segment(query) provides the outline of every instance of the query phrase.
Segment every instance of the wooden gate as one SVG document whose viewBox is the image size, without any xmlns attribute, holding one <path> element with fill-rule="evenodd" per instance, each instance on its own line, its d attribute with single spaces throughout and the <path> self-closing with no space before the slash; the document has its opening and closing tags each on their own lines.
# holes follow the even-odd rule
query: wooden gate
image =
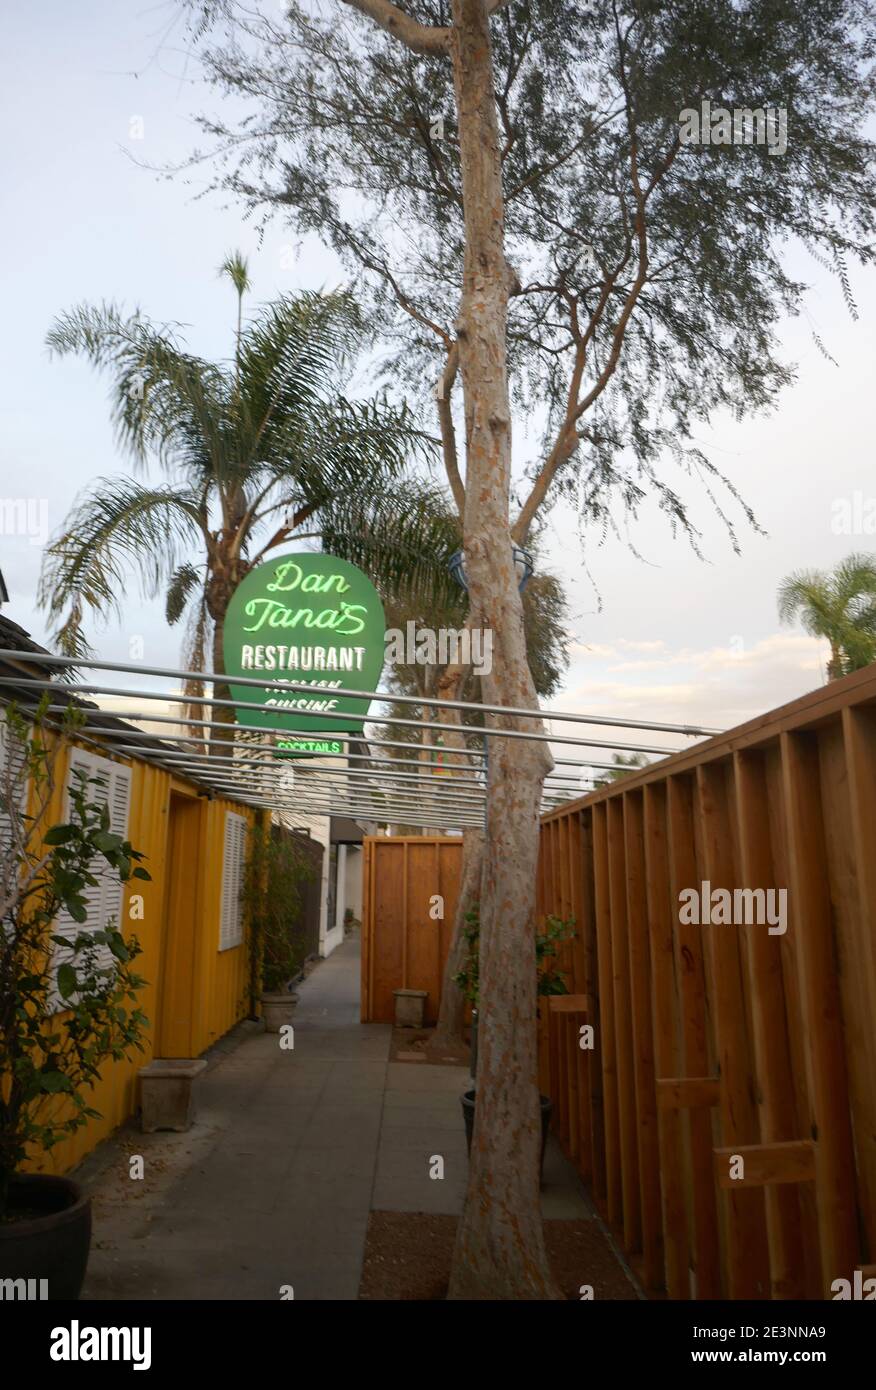
<svg viewBox="0 0 876 1390">
<path fill-rule="evenodd" d="M 427 989 L 426 1020 L 433 1023 L 437 1017 L 442 975 L 450 940 L 458 894 L 463 842 L 460 837 L 417 837 L 368 837 L 364 838 L 361 1016 L 363 1022 L 392 1022 L 394 1017 L 393 989 L 402 988 Z"/>
</svg>

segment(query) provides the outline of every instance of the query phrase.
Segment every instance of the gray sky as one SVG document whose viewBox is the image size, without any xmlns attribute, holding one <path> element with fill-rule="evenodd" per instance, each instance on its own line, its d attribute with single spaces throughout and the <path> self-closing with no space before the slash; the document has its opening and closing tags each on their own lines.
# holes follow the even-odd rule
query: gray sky
<svg viewBox="0 0 876 1390">
<path fill-rule="evenodd" d="M 43 515 L 54 534 L 78 491 L 97 475 L 125 472 L 108 421 L 107 383 L 79 360 L 50 361 L 42 342 L 54 315 L 82 300 L 118 299 L 157 318 L 183 322 L 191 349 L 217 358 L 231 351 L 233 291 L 217 280 L 216 268 L 236 246 L 250 255 L 257 302 L 296 288 L 329 285 L 338 277 L 332 258 L 313 241 L 295 251 L 291 237 L 276 223 L 261 245 L 236 208 L 215 195 L 196 200 L 202 180 L 161 179 L 133 162 L 168 164 L 183 159 L 199 141 L 191 116 L 221 99 L 197 83 L 197 64 L 186 59 L 176 6 L 88 0 L 73 5 L 14 6 L 7 14 L 5 44 L 6 279 L 2 375 L 5 403 L 0 498 L 29 498 L 36 535 L 0 535 L 0 561 L 11 595 L 5 613 L 44 641 L 46 622 L 34 605 Z M 876 535 L 837 533 L 835 503 L 876 497 L 872 458 L 876 276 L 853 269 L 852 286 L 862 316 L 851 321 L 837 285 L 812 262 L 793 255 L 792 272 L 814 283 L 806 316 L 785 326 L 786 354 L 799 363 L 799 379 L 772 417 L 742 423 L 719 419 L 701 442 L 755 510 L 767 537 L 740 530 L 744 553 L 736 557 L 701 488 L 686 485 L 708 563 L 697 559 L 683 539 L 674 540 L 656 509 L 644 509 L 628 536 L 644 560 L 634 556 L 620 520 L 621 538 L 578 537 L 575 518 L 557 507 L 550 516 L 544 559 L 567 583 L 575 633 L 573 664 L 557 706 L 636 718 L 693 721 L 726 728 L 822 683 L 824 645 L 778 625 L 774 594 L 780 578 L 795 567 L 828 567 L 854 549 L 876 550 Z M 176 665 L 182 632 L 166 627 L 161 603 L 142 605 L 134 574 L 124 598 L 124 622 L 90 634 L 103 657 L 128 661 L 131 639 L 143 638 L 145 663 Z M 811 338 L 813 325 L 840 366 L 824 361 Z"/>
</svg>

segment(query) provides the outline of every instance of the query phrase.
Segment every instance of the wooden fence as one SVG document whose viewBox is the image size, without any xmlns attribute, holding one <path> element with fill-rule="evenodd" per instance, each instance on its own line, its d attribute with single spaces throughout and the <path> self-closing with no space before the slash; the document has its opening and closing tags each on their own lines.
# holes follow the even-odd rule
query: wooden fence
<svg viewBox="0 0 876 1390">
<path fill-rule="evenodd" d="M 876 673 L 871 667 L 545 817 L 538 885 L 540 912 L 576 917 L 578 937 L 564 951 L 573 995 L 542 1016 L 542 1086 L 555 1100 L 557 1133 L 652 1291 L 665 1288 L 671 1298 L 831 1298 L 831 1284 L 876 1260 Z M 785 890 L 786 931 L 775 899 L 772 924 L 751 921 L 751 900 L 739 896 L 734 916 L 750 911 L 746 925 L 723 924 L 716 890 Z M 695 925 L 684 892 L 707 884 L 715 901 L 712 924 Z"/>
<path fill-rule="evenodd" d="M 672 1299 L 831 1297 L 831 1284 L 876 1261 L 876 671 L 871 667 L 556 811 L 543 822 L 537 910 L 576 920 L 576 937 L 562 952 L 572 994 L 541 1009 L 540 1085 L 555 1101 L 555 1130 L 651 1293 L 665 1290 Z M 459 874 L 459 840 L 366 840 L 362 1019 L 392 1019 L 392 990 L 402 985 L 429 989 L 428 1016 L 435 1017 Z M 679 895 L 707 884 L 714 890 L 765 890 L 760 904 L 750 893 L 735 905 L 749 922 L 695 924 Z M 443 924 L 429 918 L 429 898 L 438 892 L 446 899 Z M 773 922 L 749 920 L 757 906 L 772 909 Z M 780 898 L 768 899 L 769 889 L 787 894 L 784 932 Z"/>
<path fill-rule="evenodd" d="M 368 837 L 364 838 L 361 1012 L 362 1022 L 392 1022 L 394 1017 L 394 988 L 427 989 L 426 1020 L 433 1023 L 437 1017 L 443 969 L 449 946 L 459 888 L 462 843 L 459 837 L 412 837 Z"/>
</svg>

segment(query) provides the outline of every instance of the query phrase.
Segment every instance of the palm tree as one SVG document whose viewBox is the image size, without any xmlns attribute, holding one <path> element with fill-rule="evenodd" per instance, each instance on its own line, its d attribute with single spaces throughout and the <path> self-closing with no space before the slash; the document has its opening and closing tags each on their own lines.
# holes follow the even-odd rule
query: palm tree
<svg viewBox="0 0 876 1390">
<path fill-rule="evenodd" d="M 141 476 L 154 458 L 166 477 L 160 483 L 129 476 L 99 478 L 79 497 L 44 559 L 38 601 L 58 623 L 53 639 L 65 654 L 87 656 L 90 651 L 82 629 L 87 610 L 100 617 L 117 614 L 131 569 L 138 570 L 144 598 L 165 592 L 167 620 L 173 625 L 190 613 L 182 665 L 194 671 L 224 672 L 223 628 L 230 599 L 244 576 L 276 547 L 288 541 L 318 540 L 327 551 L 366 565 L 379 588 L 390 591 L 399 583 L 437 588 L 451 584 L 440 549 L 443 532 L 434 520 L 441 495 L 411 470 L 411 459 L 430 447 L 405 406 L 393 406 L 383 394 L 364 400 L 349 400 L 341 388 L 365 342 L 365 326 L 349 293 L 297 293 L 265 305 L 249 323 L 243 320 L 243 298 L 250 285 L 246 263 L 237 252 L 221 266 L 238 293 L 234 361 L 215 363 L 185 352 L 173 329 L 155 326 L 138 312 L 126 317 L 115 305 L 81 306 L 57 318 L 47 337 L 55 355 L 81 354 L 110 376 L 116 435 Z M 216 684 L 217 698 L 226 697 L 227 687 Z M 215 719 L 231 721 L 228 709 Z"/>
<path fill-rule="evenodd" d="M 778 610 L 781 623 L 791 624 L 799 617 L 805 630 L 812 635 L 828 639 L 831 654 L 827 669 L 828 679 L 833 680 L 876 661 L 876 554 L 851 554 L 831 571 L 798 571 L 787 577 L 778 588 Z"/>
<path fill-rule="evenodd" d="M 647 765 L 647 758 L 642 753 L 632 753 L 628 755 L 621 753 L 614 753 L 612 761 L 616 765 L 603 771 L 599 779 L 594 780 L 594 789 L 599 789 L 625 777 Z"/>
</svg>

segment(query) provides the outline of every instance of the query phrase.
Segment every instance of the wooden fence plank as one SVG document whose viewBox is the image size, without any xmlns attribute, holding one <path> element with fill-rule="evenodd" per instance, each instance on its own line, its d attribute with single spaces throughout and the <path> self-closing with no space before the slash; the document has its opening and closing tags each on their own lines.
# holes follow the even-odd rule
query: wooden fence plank
<svg viewBox="0 0 876 1390">
<path fill-rule="evenodd" d="M 753 924 L 743 930 L 743 942 L 747 955 L 752 1024 L 753 1072 L 755 1078 L 761 1140 L 768 1143 L 789 1140 L 797 1132 L 780 938 Z M 763 754 L 749 750 L 735 755 L 736 814 L 742 880 L 752 887 L 781 888 L 773 855 L 769 810 L 769 793 Z M 806 1288 L 800 1196 L 794 1187 L 780 1186 L 764 1190 L 772 1298 L 791 1299 L 804 1297 Z"/>
<path fill-rule="evenodd" d="M 630 982 L 630 952 L 627 914 L 622 797 L 608 802 L 609 883 L 616 1052 L 624 1246 L 629 1251 L 639 1250 L 641 1246 L 641 1221 L 632 1009 Z"/>
<path fill-rule="evenodd" d="M 674 914 L 671 903 L 666 825 L 666 786 L 645 787 L 643 794 L 643 822 L 646 872 L 646 901 L 652 975 L 652 1006 L 656 1074 L 674 1074 L 681 1060 L 674 958 Z M 662 1219 L 666 1289 L 671 1299 L 686 1299 L 690 1296 L 688 1228 L 683 1189 L 684 1161 L 681 1118 L 678 1112 L 661 1111 L 658 1115 Z"/>
<path fill-rule="evenodd" d="M 816 1175 L 816 1146 L 812 1139 L 769 1144 L 717 1147 L 714 1152 L 715 1174 L 721 1186 L 730 1189 L 764 1186 L 768 1184 L 794 1184 L 813 1181 Z M 742 1170 L 738 1176 L 734 1176 L 733 1170 L 738 1163 Z"/>
<path fill-rule="evenodd" d="M 594 1031 L 586 1038 L 581 1040 L 579 1019 L 577 1044 L 580 1056 L 581 1081 L 582 1129 L 581 1176 L 591 1181 L 594 1195 L 600 1199 L 605 1197 L 604 1132 L 597 973 L 592 835 L 592 824 L 590 814 L 577 815 L 580 863 L 580 928 L 582 977 L 580 983 L 589 1002 L 587 1021 Z M 582 1041 L 592 1041 L 592 1047 L 582 1047 Z"/>
<path fill-rule="evenodd" d="M 812 1111 L 812 1133 L 816 1138 L 816 1198 L 825 1298 L 834 1279 L 847 1276 L 859 1259 L 856 1223 L 856 1189 L 841 1013 L 836 975 L 830 893 L 826 868 L 816 743 L 813 734 L 781 734 L 781 740 L 788 841 L 791 929 L 794 933 Z"/>
<path fill-rule="evenodd" d="M 718 1066 L 721 1079 L 719 1110 L 722 1143 L 734 1145 L 755 1143 L 758 1137 L 751 1054 L 747 1033 L 739 948 L 739 924 L 733 921 L 702 926 L 704 947 L 711 964 L 710 993 Z M 729 1206 L 727 1234 L 728 1294 L 733 1299 L 765 1298 L 769 1287 L 769 1264 L 764 1203 L 760 1192 L 741 1191 L 731 1183 L 728 1195 Z M 732 892 L 738 884 L 732 856 L 733 841 L 725 776 L 726 764 L 711 764 L 697 769 L 697 795 L 706 875 L 710 888 Z M 766 934 L 766 923 L 759 929 Z"/>
<path fill-rule="evenodd" d="M 876 1028 L 873 1023 L 876 1016 L 876 711 L 845 708 L 842 721 L 851 827 L 848 843 L 853 856 L 854 892 L 853 910 L 841 918 L 840 977 L 850 986 L 848 1004 L 844 1006 L 846 1055 L 854 1069 L 854 1135 L 862 1220 L 866 1242 L 865 1258 L 876 1259 Z"/>
<path fill-rule="evenodd" d="M 608 1219 L 613 1224 L 620 1224 L 623 1215 L 621 1175 L 617 1073 L 614 1019 L 611 914 L 607 827 L 607 807 L 601 806 L 593 809 L 593 851 L 600 1021 L 600 1039 L 604 1124 L 605 1180 Z"/>
<path fill-rule="evenodd" d="M 709 1108 L 720 1104 L 721 1078 L 715 1077 L 673 1078 L 659 1078 L 656 1083 L 658 1108 L 663 1111 L 684 1110 L 704 1107 Z"/>
<path fill-rule="evenodd" d="M 634 1072 L 636 1101 L 644 1284 L 650 1290 L 661 1288 L 663 1280 L 663 1260 L 659 1149 L 651 997 L 651 986 L 646 903 L 644 835 L 642 793 L 631 793 L 622 797 L 627 916 L 633 1031 Z"/>
<path fill-rule="evenodd" d="M 706 996 L 701 931 L 699 927 L 683 924 L 677 919 L 681 892 L 699 887 L 694 834 L 691 778 L 673 777 L 667 781 L 667 820 L 671 894 L 677 923 L 674 938 L 676 975 L 679 987 L 684 1074 L 693 1076 L 709 1074 L 709 1052 L 706 1028 Z M 687 1177 L 692 1202 L 695 1297 L 702 1299 L 720 1298 L 721 1292 L 718 1227 L 715 1187 L 711 1173 L 713 1139 L 710 1113 L 702 1109 L 687 1111 L 690 1155 Z"/>
</svg>

